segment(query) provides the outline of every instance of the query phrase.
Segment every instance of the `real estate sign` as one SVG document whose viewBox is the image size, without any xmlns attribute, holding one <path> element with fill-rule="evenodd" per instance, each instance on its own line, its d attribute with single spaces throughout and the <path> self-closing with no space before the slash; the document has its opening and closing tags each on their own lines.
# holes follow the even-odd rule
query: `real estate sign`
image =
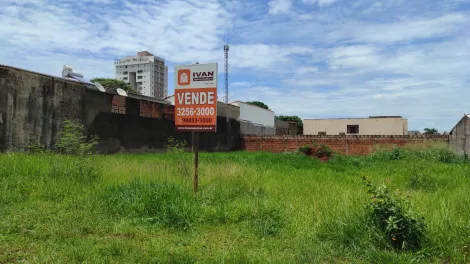
<svg viewBox="0 0 470 264">
<path fill-rule="evenodd" d="M 181 65 L 175 66 L 174 74 L 175 78 L 175 124 L 177 131 L 213 132 L 216 132 L 217 116 L 217 63 L 211 63 L 207 64 L 201 64 Z"/>
</svg>

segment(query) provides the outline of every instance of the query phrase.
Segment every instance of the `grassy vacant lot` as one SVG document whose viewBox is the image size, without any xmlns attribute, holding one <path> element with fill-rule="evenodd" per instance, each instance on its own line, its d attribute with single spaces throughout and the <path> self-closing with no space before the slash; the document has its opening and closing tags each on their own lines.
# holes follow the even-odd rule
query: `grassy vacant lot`
<svg viewBox="0 0 470 264">
<path fill-rule="evenodd" d="M 190 153 L 182 154 L 169 153 L 165 154 L 125 155 L 79 157 L 52 155 L 0 154 L 0 262 L 61 263 L 297 263 L 469 263 L 470 255 L 470 164 L 441 150 L 398 151 L 392 152 L 380 152 L 368 157 L 336 157 L 326 163 L 296 154 L 241 153 L 200 153 L 200 191 L 195 197 L 192 192 L 192 157 Z M 364 175 L 376 185 L 386 183 L 389 188 L 409 195 L 415 211 L 423 216 L 426 226 L 426 238 L 420 250 L 413 252 L 394 251 L 386 240 L 364 217 L 364 205 L 371 200 L 360 180 Z"/>
</svg>

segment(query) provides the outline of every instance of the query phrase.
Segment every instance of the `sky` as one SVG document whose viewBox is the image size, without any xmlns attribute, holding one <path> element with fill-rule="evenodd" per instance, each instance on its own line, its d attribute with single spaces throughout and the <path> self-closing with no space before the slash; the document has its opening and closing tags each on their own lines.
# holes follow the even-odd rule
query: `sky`
<svg viewBox="0 0 470 264">
<path fill-rule="evenodd" d="M 169 94 L 173 94 L 173 66 L 181 64 L 218 62 L 219 66 L 219 98 L 223 98 L 224 43 L 229 43 L 229 101 L 263 101 L 278 115 L 296 115 L 302 118 L 347 118 L 383 115 L 400 115 L 408 119 L 410 131 L 433 127 L 441 131 L 450 131 L 470 108 L 470 0 L 273 0 L 269 1 L 241 0 L 133 0 L 1 0 L 0 19 L 0 63 L 49 74 L 60 76 L 63 65 L 69 65 L 89 79 L 96 77 L 115 77 L 114 60 L 145 50 L 165 59 L 169 69 Z"/>
</svg>

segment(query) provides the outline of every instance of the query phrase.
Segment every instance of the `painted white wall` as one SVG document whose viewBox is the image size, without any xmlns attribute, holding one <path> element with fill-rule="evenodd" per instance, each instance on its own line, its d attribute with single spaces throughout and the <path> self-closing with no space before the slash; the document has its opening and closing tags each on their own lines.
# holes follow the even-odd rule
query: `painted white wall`
<svg viewBox="0 0 470 264">
<path fill-rule="evenodd" d="M 319 132 L 326 132 L 327 135 L 339 135 L 339 133 L 347 133 L 347 125 L 359 125 L 359 132 L 357 135 L 408 135 L 408 123 L 407 119 L 399 118 L 346 118 L 344 119 L 303 119 L 304 131 L 304 135 L 318 135 Z"/>
<path fill-rule="evenodd" d="M 240 107 L 240 121 L 247 121 L 251 123 L 268 127 L 275 127 L 275 114 L 273 111 L 269 110 L 249 104 L 241 102 L 233 102 L 232 104 Z"/>
</svg>

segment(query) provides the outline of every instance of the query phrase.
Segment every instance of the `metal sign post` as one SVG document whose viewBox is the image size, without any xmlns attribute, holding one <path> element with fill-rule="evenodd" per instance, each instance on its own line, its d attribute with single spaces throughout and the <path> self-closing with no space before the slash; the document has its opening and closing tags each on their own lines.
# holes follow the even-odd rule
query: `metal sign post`
<svg viewBox="0 0 470 264">
<path fill-rule="evenodd" d="M 175 66 L 175 126 L 177 131 L 184 132 L 192 132 L 192 137 L 194 157 L 194 192 L 197 193 L 198 189 L 198 164 L 199 132 L 217 132 L 217 63 L 201 64 L 196 63 L 191 65 L 179 65 Z"/>
<path fill-rule="evenodd" d="M 197 193 L 198 189 L 198 152 L 199 138 L 199 134 L 198 132 L 194 132 L 193 135 L 194 157 L 194 180 L 193 185 L 194 193 Z"/>
</svg>

